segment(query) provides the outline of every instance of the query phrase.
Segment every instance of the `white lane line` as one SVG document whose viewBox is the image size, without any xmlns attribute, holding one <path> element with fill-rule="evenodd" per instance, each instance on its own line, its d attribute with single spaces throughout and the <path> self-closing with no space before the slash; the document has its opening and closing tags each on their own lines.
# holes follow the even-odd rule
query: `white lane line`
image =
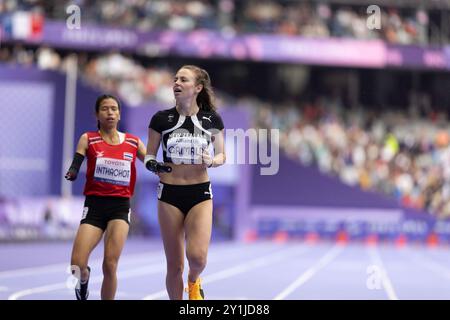
<svg viewBox="0 0 450 320">
<path fill-rule="evenodd" d="M 2 271 L 0 273 L 0 279 L 31 276 L 34 276 L 47 273 L 60 272 L 65 272 L 68 267 L 70 267 L 69 263 L 59 263 L 55 264 L 52 264 L 35 267 L 21 268 L 21 269 Z M 148 253 L 144 253 L 129 255 L 124 255 L 121 259 L 120 265 L 136 264 L 141 261 L 144 261 L 148 259 L 154 259 L 159 256 L 163 256 L 161 252 L 152 252 Z M 93 259 L 89 263 L 93 265 L 100 265 L 103 260 L 103 256 L 102 258 Z"/>
<path fill-rule="evenodd" d="M 8 296 L 8 300 L 17 300 L 22 297 L 25 296 L 37 293 L 45 292 L 55 290 L 67 288 L 66 284 L 64 283 L 57 283 L 55 284 L 47 285 L 39 287 L 33 288 L 28 289 L 16 292 Z"/>
<path fill-rule="evenodd" d="M 318 262 L 308 269 L 303 273 L 292 283 L 273 298 L 273 300 L 282 300 L 284 299 L 301 286 L 309 280 L 317 273 L 326 266 L 334 260 L 344 248 L 344 246 L 340 244 L 336 244 L 320 258 Z"/>
<path fill-rule="evenodd" d="M 202 284 L 206 284 L 226 279 L 261 267 L 270 265 L 275 263 L 286 258 L 290 258 L 304 253 L 311 248 L 306 247 L 302 247 L 300 251 L 296 248 L 290 248 L 266 255 L 260 257 L 238 265 L 233 267 L 224 269 L 206 276 L 202 277 Z M 165 289 L 150 294 L 145 296 L 142 300 L 153 300 L 163 298 L 168 296 Z"/>
<path fill-rule="evenodd" d="M 161 259 L 164 263 L 150 265 L 138 268 L 127 270 L 122 272 L 118 272 L 118 278 L 120 280 L 129 278 L 136 277 L 153 274 L 166 271 L 166 265 L 164 257 L 163 259 L 163 255 L 160 251 L 159 253 L 152 253 L 157 256 L 152 258 L 157 258 L 161 257 Z M 52 284 L 46 285 L 30 288 L 25 289 L 12 293 L 8 298 L 8 300 L 16 300 L 25 296 L 53 291 L 55 290 L 68 289 L 67 282 L 59 282 Z M 230 258 L 223 253 L 224 250 L 226 254 L 227 253 L 232 252 L 236 252 L 234 247 L 226 247 L 219 252 L 219 251 L 214 252 L 211 256 L 213 257 L 218 257 L 218 260 L 226 260 Z M 90 284 L 103 282 L 103 275 L 98 275 L 100 276 L 91 277 L 89 282 Z M 121 267 L 125 265 L 125 261 L 120 263 Z M 147 256 L 150 254 L 140 254 L 139 256 Z M 142 261 L 142 257 L 141 259 L 135 259 L 134 261 Z M 128 259 L 129 264 L 133 262 Z M 97 259 L 100 261 L 102 259 Z M 64 266 L 67 267 L 68 265 Z"/>
<path fill-rule="evenodd" d="M 434 273 L 448 280 L 450 280 L 450 269 L 439 263 L 433 259 L 429 257 L 430 256 L 424 258 L 423 256 L 419 257 L 417 253 L 413 253 L 413 252 L 409 250 L 407 256 L 407 257 L 415 263 L 420 265 L 424 267 Z"/>
<path fill-rule="evenodd" d="M 118 274 L 118 279 L 123 280 L 129 278 L 137 277 L 147 275 L 163 272 L 166 270 L 166 263 L 160 263 L 143 267 L 131 269 Z M 30 295 L 63 289 L 68 289 L 67 282 L 59 282 L 57 283 L 31 288 L 12 293 L 8 298 L 8 300 L 17 300 L 20 298 Z M 91 277 L 89 281 L 89 284 L 99 283 L 103 281 L 103 275 L 99 276 Z"/>
<path fill-rule="evenodd" d="M 382 260 L 379 252 L 376 246 L 372 246 L 368 250 L 372 263 L 379 267 L 380 271 L 381 280 L 383 287 L 385 290 L 390 300 L 399 300 L 399 299 L 395 291 L 393 286 L 386 269 Z"/>
<path fill-rule="evenodd" d="M 208 300 L 249 300 L 252 299 L 246 296 L 214 296 L 208 295 Z"/>
<path fill-rule="evenodd" d="M 41 266 L 34 267 L 30 267 L 11 270 L 0 271 L 0 279 L 9 278 L 19 277 L 34 276 L 42 274 L 57 272 L 66 271 L 69 266 L 69 263 L 58 263 L 54 264 L 50 264 Z M 144 253 L 126 254 L 121 257 L 120 265 L 136 264 L 140 260 L 153 259 L 157 257 L 163 257 L 163 249 Z M 90 265 L 102 265 L 103 257 L 89 261 Z M 224 247 L 219 244 L 218 246 L 221 250 L 226 252 L 231 251 L 231 252 L 235 250 L 234 247 Z M 213 255 L 216 251 L 213 251 Z"/>
<path fill-rule="evenodd" d="M 137 300 L 139 299 L 139 295 L 136 293 L 121 291 L 116 291 L 115 298 L 117 300 L 126 300 L 124 299 L 131 300 Z M 99 300 L 101 297 L 101 291 L 99 290 L 93 290 L 89 292 L 89 298 L 93 297 L 97 297 Z M 67 292 L 68 295 L 74 296 L 73 292 Z"/>
</svg>

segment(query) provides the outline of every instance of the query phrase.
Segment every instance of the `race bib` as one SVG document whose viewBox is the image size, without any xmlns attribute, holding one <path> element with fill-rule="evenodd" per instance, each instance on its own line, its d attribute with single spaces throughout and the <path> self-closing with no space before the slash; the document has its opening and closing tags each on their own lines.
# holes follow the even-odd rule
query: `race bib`
<svg viewBox="0 0 450 320">
<path fill-rule="evenodd" d="M 131 162 L 126 160 L 121 160 L 109 158 L 97 158 L 95 168 L 94 179 L 98 181 L 105 182 L 117 185 L 127 186 L 130 184 L 131 170 Z"/>
<path fill-rule="evenodd" d="M 176 137 L 170 137 L 167 142 L 167 154 L 172 160 L 172 162 L 182 164 L 202 164 L 202 156 L 203 150 L 207 148 L 208 144 L 206 139 L 203 137 L 199 137 L 180 136 Z"/>
</svg>

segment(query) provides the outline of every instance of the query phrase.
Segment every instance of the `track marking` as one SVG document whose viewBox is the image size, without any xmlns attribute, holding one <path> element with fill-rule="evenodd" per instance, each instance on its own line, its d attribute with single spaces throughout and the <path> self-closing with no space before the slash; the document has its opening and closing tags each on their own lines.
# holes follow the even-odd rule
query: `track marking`
<svg viewBox="0 0 450 320">
<path fill-rule="evenodd" d="M 385 290 L 390 300 L 399 300 L 399 299 L 395 291 L 386 269 L 382 260 L 379 252 L 376 246 L 374 246 L 369 248 L 368 252 L 371 259 L 374 264 L 380 268 L 381 274 L 381 279 L 383 287 Z"/>
<path fill-rule="evenodd" d="M 252 270 L 261 267 L 276 263 L 277 262 L 288 257 L 292 257 L 294 255 L 300 255 L 311 249 L 307 247 L 302 247 L 300 251 L 294 253 L 293 251 L 298 249 L 291 247 L 275 253 L 268 254 L 233 267 L 227 268 L 217 272 L 213 273 L 202 278 L 202 284 L 206 284 L 226 279 Z M 153 300 L 166 297 L 168 296 L 166 289 L 164 289 L 145 296 L 142 300 Z"/>
<path fill-rule="evenodd" d="M 308 269 L 298 277 L 295 281 L 282 291 L 273 298 L 275 300 L 282 300 L 284 299 L 293 292 L 313 277 L 313 276 L 330 263 L 338 256 L 343 249 L 343 246 L 339 244 L 336 244 L 320 258 L 318 262 Z"/>
</svg>

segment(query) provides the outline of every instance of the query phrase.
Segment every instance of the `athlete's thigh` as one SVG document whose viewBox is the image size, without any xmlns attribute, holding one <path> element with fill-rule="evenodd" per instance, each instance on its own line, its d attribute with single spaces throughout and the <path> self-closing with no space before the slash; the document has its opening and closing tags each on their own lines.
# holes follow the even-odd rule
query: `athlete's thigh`
<svg viewBox="0 0 450 320">
<path fill-rule="evenodd" d="M 107 258 L 109 257 L 118 259 L 121 253 L 126 241 L 128 234 L 129 230 L 129 226 L 127 222 L 121 219 L 113 219 L 108 222 L 107 228 L 105 232 L 104 245 L 105 257 Z"/>
<path fill-rule="evenodd" d="M 212 200 L 207 200 L 199 203 L 192 208 L 190 210 L 185 220 L 186 244 L 188 253 L 195 251 L 195 252 L 200 253 L 206 254 L 209 246 L 211 236 L 212 228 L 212 215 L 213 207 Z"/>
<path fill-rule="evenodd" d="M 72 253 L 72 258 L 80 259 L 86 263 L 89 256 L 92 251 L 100 241 L 104 231 L 100 228 L 86 223 L 82 223 L 79 227 L 78 231 L 74 241 Z"/>
<path fill-rule="evenodd" d="M 175 261 L 181 264 L 184 260 L 184 214 L 179 209 L 172 205 L 158 200 L 158 219 L 167 260 L 170 261 Z"/>
</svg>

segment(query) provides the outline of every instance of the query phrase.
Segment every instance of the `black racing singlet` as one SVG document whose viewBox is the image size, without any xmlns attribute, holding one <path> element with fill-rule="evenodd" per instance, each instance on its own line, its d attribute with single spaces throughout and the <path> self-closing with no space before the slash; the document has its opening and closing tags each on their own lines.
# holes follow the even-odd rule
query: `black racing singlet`
<svg viewBox="0 0 450 320">
<path fill-rule="evenodd" d="M 223 122 L 219 114 L 213 111 L 206 111 L 200 110 L 197 114 L 190 116 L 184 116 L 179 114 L 175 107 L 170 109 L 159 111 L 153 116 L 150 122 L 149 127 L 161 134 L 163 156 L 164 162 L 179 164 L 201 164 L 203 150 L 208 149 L 211 142 L 211 136 L 217 133 L 224 128 Z"/>
</svg>

